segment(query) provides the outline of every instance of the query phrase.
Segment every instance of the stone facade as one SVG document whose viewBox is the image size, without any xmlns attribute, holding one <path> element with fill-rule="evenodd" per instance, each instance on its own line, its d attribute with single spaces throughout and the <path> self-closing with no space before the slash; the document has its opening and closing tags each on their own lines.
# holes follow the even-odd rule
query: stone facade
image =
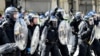
<svg viewBox="0 0 100 56">
<path fill-rule="evenodd" d="M 56 0 L 21 0 L 21 1 L 20 5 L 25 9 L 31 11 L 42 12 L 46 12 L 46 11 L 57 7 L 56 4 Z"/>
<path fill-rule="evenodd" d="M 0 0 L 0 13 L 2 13 L 4 11 L 5 7 L 5 0 Z"/>
<path fill-rule="evenodd" d="M 57 7 L 57 0 L 21 0 L 21 3 L 20 3 L 22 7 L 26 9 L 27 10 L 32 10 L 38 12 L 44 12 L 48 10 L 53 9 Z M 68 0 L 59 0 L 60 7 L 66 10 L 67 13 L 69 11 L 69 7 Z"/>
<path fill-rule="evenodd" d="M 86 13 L 92 10 L 94 10 L 98 12 L 100 12 L 100 0 L 70 0 L 73 2 L 73 6 L 74 12 L 79 11 L 83 11 L 81 12 Z M 69 3 L 68 1 L 69 5 L 71 5 L 70 2 Z"/>
<path fill-rule="evenodd" d="M 91 10 L 97 10 L 95 11 L 100 12 L 100 0 L 59 0 L 59 6 L 64 9 L 65 9 L 66 13 L 67 11 L 68 13 L 71 8 L 73 4 L 73 10 L 74 12 L 79 11 L 81 11 L 85 13 Z M 57 7 L 57 0 L 17 0 L 17 1 L 21 2 L 17 4 L 20 5 L 25 9 L 28 10 L 30 10 L 38 12 L 44 12 L 48 10 L 53 9 Z M 5 0 L 0 0 L 0 11 L 3 10 L 4 10 L 5 6 Z"/>
</svg>

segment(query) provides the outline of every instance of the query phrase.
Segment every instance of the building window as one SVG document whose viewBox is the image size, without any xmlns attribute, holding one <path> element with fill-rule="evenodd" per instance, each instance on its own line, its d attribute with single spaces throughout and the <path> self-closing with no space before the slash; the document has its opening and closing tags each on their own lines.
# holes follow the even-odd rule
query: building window
<svg viewBox="0 0 100 56">
<path fill-rule="evenodd" d="M 14 6 L 17 7 L 17 4 L 18 0 L 5 0 L 6 8 L 10 6 Z"/>
<path fill-rule="evenodd" d="M 92 0 L 80 0 L 79 6 L 79 10 L 83 12 L 84 13 L 86 13 L 90 11 L 91 9 L 92 11 Z"/>
</svg>

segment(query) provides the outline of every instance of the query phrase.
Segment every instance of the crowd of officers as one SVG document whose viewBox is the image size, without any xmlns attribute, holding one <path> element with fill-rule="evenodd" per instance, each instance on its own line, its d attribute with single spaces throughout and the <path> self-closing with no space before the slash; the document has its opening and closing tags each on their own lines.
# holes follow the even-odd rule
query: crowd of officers
<svg viewBox="0 0 100 56">
<path fill-rule="evenodd" d="M 75 54 L 77 47 L 78 45 L 79 47 L 79 52 L 78 56 L 92 56 L 92 54 L 90 53 L 94 52 L 95 56 L 100 56 L 100 39 L 98 38 L 99 39 L 94 38 L 94 40 L 92 44 L 89 43 L 90 38 L 92 34 L 93 29 L 94 27 L 99 25 L 100 24 L 99 22 L 100 18 L 99 14 L 94 11 L 92 11 L 88 13 L 85 15 L 82 14 L 82 12 L 76 12 L 75 15 L 68 14 L 66 17 L 64 17 L 65 15 L 64 11 L 60 8 L 56 8 L 51 12 L 52 11 L 48 11 L 48 13 L 44 14 L 38 14 L 34 12 L 30 12 L 28 13 L 25 11 L 20 12 L 16 9 L 18 8 L 13 7 L 8 7 L 5 11 L 4 13 L 4 17 L 1 16 L 0 18 L 0 22 L 1 26 L 2 24 L 5 20 L 5 18 L 8 22 L 7 23 L 2 26 L 4 27 L 0 27 L 0 44 L 1 46 L 6 44 L 9 43 L 15 43 L 14 36 L 14 26 L 17 18 L 22 18 L 24 19 L 27 14 L 30 24 L 27 24 L 28 30 L 29 30 L 28 33 L 28 38 L 27 42 L 28 40 L 27 47 L 23 51 L 18 48 L 19 47 L 13 47 L 15 48 L 8 49 L 3 53 L 0 54 L 3 56 L 50 56 L 48 55 L 53 56 L 73 56 Z M 72 34 L 75 35 L 75 38 L 73 42 L 76 43 L 73 45 L 72 52 L 69 53 L 67 45 L 62 45 L 59 40 L 58 32 L 58 28 L 61 21 L 62 21 L 64 20 L 68 21 L 70 26 L 71 26 L 72 30 Z M 32 39 L 32 35 L 36 26 L 39 26 L 40 28 L 40 37 L 42 32 L 42 31 L 45 26 L 47 26 L 48 32 L 47 30 L 47 35 L 45 43 L 46 47 L 43 52 L 43 55 L 41 55 L 42 51 L 41 53 L 38 48 L 39 46 L 39 44 L 36 50 L 32 55 L 29 53 L 30 43 Z M 40 19 L 38 18 L 44 19 L 42 18 L 47 18 L 44 22 L 43 24 L 39 24 L 38 20 L 39 21 Z"/>
</svg>

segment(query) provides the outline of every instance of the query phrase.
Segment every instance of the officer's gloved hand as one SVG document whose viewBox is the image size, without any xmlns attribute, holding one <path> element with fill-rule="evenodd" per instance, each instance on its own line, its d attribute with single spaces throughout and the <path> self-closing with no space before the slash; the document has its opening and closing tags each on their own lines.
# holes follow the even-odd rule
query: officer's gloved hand
<svg viewBox="0 0 100 56">
<path fill-rule="evenodd" d="M 29 48 L 27 48 L 28 53 L 30 53 L 31 49 Z"/>
</svg>

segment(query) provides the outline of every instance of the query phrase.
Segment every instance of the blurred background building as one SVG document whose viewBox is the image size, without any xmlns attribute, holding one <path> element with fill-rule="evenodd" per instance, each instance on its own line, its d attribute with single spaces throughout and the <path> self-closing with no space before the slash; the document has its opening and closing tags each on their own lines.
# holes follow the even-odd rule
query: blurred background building
<svg viewBox="0 0 100 56">
<path fill-rule="evenodd" d="M 66 12 L 69 12 L 71 10 L 73 13 L 77 11 L 83 11 L 81 12 L 85 13 L 91 10 L 96 10 L 94 11 L 100 12 L 100 0 L 0 0 L 0 11 L 5 11 L 3 10 L 9 6 L 11 6 L 11 5 L 16 7 L 21 6 L 25 9 L 28 10 L 32 10 L 38 12 L 44 12 L 48 10 L 56 8 L 57 6 L 62 8 L 66 10 Z"/>
</svg>

